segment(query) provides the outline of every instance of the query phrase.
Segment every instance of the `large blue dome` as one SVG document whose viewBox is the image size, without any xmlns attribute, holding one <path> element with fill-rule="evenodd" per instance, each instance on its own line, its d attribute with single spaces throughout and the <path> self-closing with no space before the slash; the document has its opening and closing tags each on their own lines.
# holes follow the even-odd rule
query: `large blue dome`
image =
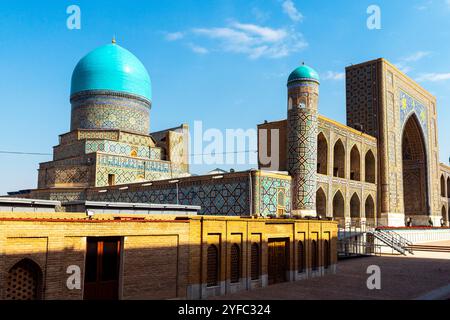
<svg viewBox="0 0 450 320">
<path fill-rule="evenodd" d="M 319 83 L 320 82 L 320 78 L 317 72 L 312 68 L 304 64 L 294 70 L 290 75 L 288 79 L 288 84 L 295 81 L 314 81 Z"/>
<path fill-rule="evenodd" d="M 99 90 L 108 90 L 134 94 L 145 98 L 151 101 L 152 97 L 151 84 L 150 76 L 144 66 L 137 57 L 127 50 L 116 44 L 112 43 L 98 48 L 94 50 L 81 59 L 75 68 L 72 76 L 71 95 L 84 91 Z"/>
</svg>

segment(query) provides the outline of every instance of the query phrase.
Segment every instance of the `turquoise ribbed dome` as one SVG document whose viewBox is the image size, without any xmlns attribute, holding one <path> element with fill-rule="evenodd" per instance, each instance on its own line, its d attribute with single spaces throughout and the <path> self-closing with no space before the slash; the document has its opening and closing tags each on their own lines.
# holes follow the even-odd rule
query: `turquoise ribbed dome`
<svg viewBox="0 0 450 320">
<path fill-rule="evenodd" d="M 312 68 L 304 64 L 294 70 L 290 75 L 288 80 L 288 84 L 295 81 L 310 80 L 318 82 L 320 82 L 320 78 L 318 73 Z"/>
<path fill-rule="evenodd" d="M 81 92 L 93 90 L 108 90 L 134 94 L 145 98 L 151 101 L 152 97 L 150 76 L 144 66 L 137 57 L 127 50 L 116 44 L 112 43 L 107 45 L 102 46 L 94 50 L 81 59 L 75 68 L 72 76 L 71 95 Z"/>
</svg>

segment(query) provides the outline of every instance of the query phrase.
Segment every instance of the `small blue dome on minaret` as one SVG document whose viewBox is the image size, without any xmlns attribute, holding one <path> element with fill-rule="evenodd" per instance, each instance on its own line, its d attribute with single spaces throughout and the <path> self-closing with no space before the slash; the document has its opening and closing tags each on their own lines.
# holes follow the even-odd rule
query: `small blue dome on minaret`
<svg viewBox="0 0 450 320">
<path fill-rule="evenodd" d="M 151 82 L 150 76 L 145 67 L 137 57 L 127 50 L 116 44 L 114 39 L 113 43 L 99 47 L 91 52 L 81 59 L 75 68 L 72 77 L 71 96 L 84 91 L 103 90 L 120 92 L 132 94 L 143 97 L 151 102 L 152 97 Z"/>
<path fill-rule="evenodd" d="M 312 68 L 304 64 L 302 64 L 302 65 L 295 69 L 290 75 L 288 79 L 288 84 L 298 81 L 313 81 L 319 83 L 320 83 L 320 78 L 318 73 Z"/>
</svg>

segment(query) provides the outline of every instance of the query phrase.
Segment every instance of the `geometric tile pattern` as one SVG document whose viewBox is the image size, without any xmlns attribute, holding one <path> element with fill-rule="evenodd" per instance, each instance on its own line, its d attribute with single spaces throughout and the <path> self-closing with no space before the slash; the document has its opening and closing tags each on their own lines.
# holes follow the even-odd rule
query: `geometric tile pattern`
<svg viewBox="0 0 450 320">
<path fill-rule="evenodd" d="M 85 153 L 87 154 L 95 152 L 100 152 L 119 155 L 126 156 L 128 157 L 133 156 L 139 158 L 143 158 L 155 160 L 161 160 L 161 148 L 153 148 L 145 146 L 133 146 L 129 144 L 111 141 L 105 140 L 91 140 L 86 142 L 85 147 Z"/>
<path fill-rule="evenodd" d="M 291 183 L 289 179 L 283 179 L 264 176 L 259 177 L 259 191 L 260 197 L 259 210 L 259 214 L 265 217 L 272 215 L 276 215 L 278 207 L 285 207 L 285 212 L 290 213 L 291 197 L 290 193 Z M 278 201 L 278 192 L 283 191 L 285 195 L 285 202 L 281 204 Z"/>
<path fill-rule="evenodd" d="M 249 196 L 248 192 L 249 188 L 247 179 L 234 179 L 231 181 L 221 182 L 217 181 L 211 182 L 180 183 L 178 190 L 178 203 L 184 205 L 192 205 L 201 206 L 202 208 L 200 213 L 206 215 L 226 215 L 233 216 L 248 215 L 249 209 Z M 175 184 L 168 185 L 155 187 L 146 187 L 139 191 L 111 190 L 106 193 L 89 193 L 88 200 L 97 201 L 127 202 L 136 203 L 177 204 L 177 190 Z"/>
<path fill-rule="evenodd" d="M 411 114 L 415 113 L 422 127 L 423 134 L 428 138 L 428 121 L 427 108 L 420 102 L 401 90 L 399 90 L 400 108 L 400 119 L 402 127 Z M 429 140 L 425 139 L 425 143 Z"/>
<path fill-rule="evenodd" d="M 316 210 L 315 200 L 316 196 L 316 181 L 317 159 L 317 149 L 318 117 L 317 113 L 314 109 L 300 108 L 295 107 L 288 112 L 288 166 L 290 174 L 292 177 L 292 202 L 293 210 Z"/>
<path fill-rule="evenodd" d="M 71 130 L 82 129 L 115 129 L 140 133 L 148 135 L 150 127 L 150 104 L 135 96 L 105 91 L 97 92 L 93 91 L 84 93 L 72 98 L 72 107 Z"/>
<path fill-rule="evenodd" d="M 108 186 L 108 174 L 115 174 L 115 184 L 127 184 L 142 181 L 149 181 L 167 179 L 173 178 L 170 162 L 164 161 L 158 161 L 144 160 L 118 156 L 102 154 L 99 154 L 97 162 L 96 181 L 96 187 Z"/>
</svg>

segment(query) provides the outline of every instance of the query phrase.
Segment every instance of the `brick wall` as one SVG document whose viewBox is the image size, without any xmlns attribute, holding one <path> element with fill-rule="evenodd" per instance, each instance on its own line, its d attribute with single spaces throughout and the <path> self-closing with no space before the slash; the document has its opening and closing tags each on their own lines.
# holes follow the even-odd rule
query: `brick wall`
<svg viewBox="0 0 450 320">
<path fill-rule="evenodd" d="M 0 213 L 0 299 L 5 299 L 8 286 L 9 273 L 16 264 L 24 259 L 29 259 L 36 263 L 41 272 L 42 287 L 40 293 L 40 298 L 49 300 L 56 299 L 83 299 L 83 280 L 81 290 L 68 290 L 66 283 L 69 276 L 66 272 L 69 266 L 79 266 L 84 280 L 87 238 L 120 237 L 122 244 L 120 259 L 119 286 L 118 293 L 119 299 L 164 299 L 179 298 L 198 299 L 213 295 L 224 294 L 268 285 L 268 243 L 273 239 L 286 239 L 288 244 L 288 261 L 286 281 L 294 281 L 313 276 L 319 276 L 335 271 L 337 227 L 334 222 L 326 221 L 247 219 L 224 217 L 192 217 L 188 219 L 164 216 L 134 215 L 132 221 L 124 215 L 99 215 L 88 221 L 84 214 L 8 213 Z M 210 244 L 215 244 L 219 249 L 219 284 L 215 287 L 207 287 L 207 249 Z M 238 244 L 241 253 L 240 268 L 240 281 L 231 284 L 230 257 L 232 244 Z M 252 243 L 257 243 L 261 249 L 260 278 L 251 281 L 250 273 L 251 259 L 250 250 Z M 315 238 L 319 244 L 319 270 L 312 272 L 311 267 L 310 239 Z M 302 274 L 298 272 L 298 253 L 297 246 L 299 239 L 305 242 L 307 266 Z M 325 270 L 324 265 L 323 247 L 325 239 L 329 239 L 331 244 L 330 267 Z"/>
</svg>

